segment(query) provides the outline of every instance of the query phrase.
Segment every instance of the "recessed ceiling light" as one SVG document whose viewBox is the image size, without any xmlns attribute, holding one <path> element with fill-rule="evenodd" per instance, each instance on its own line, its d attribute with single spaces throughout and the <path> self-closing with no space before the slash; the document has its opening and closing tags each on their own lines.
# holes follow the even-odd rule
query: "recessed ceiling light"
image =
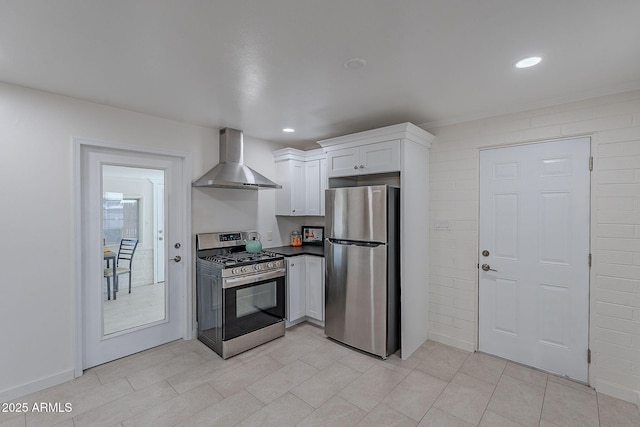
<svg viewBox="0 0 640 427">
<path fill-rule="evenodd" d="M 355 57 L 348 60 L 344 63 L 344 65 L 345 69 L 352 70 L 363 68 L 366 64 L 366 60 L 364 59 Z"/>
<path fill-rule="evenodd" d="M 542 59 L 541 57 L 533 56 L 534 57 L 529 57 L 522 59 L 515 64 L 516 69 L 517 68 L 526 68 L 534 66 L 540 63 Z"/>
<path fill-rule="evenodd" d="M 296 132 L 295 131 L 295 129 L 291 128 L 283 128 L 282 131 L 288 133 Z"/>
</svg>

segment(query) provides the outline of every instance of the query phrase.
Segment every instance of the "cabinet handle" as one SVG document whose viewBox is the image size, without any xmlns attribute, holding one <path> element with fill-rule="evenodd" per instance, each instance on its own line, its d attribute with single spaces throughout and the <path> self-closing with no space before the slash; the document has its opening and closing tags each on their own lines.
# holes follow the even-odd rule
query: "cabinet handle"
<svg viewBox="0 0 640 427">
<path fill-rule="evenodd" d="M 355 164 L 354 169 L 358 169 L 358 166 L 356 165 Z"/>
<path fill-rule="evenodd" d="M 365 167 L 362 165 L 360 165 L 359 168 L 362 169 Z"/>
</svg>

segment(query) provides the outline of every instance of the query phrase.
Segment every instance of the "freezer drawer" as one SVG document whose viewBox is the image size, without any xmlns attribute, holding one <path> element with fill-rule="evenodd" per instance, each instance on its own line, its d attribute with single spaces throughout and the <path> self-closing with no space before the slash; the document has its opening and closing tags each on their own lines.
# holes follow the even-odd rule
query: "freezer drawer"
<svg viewBox="0 0 640 427">
<path fill-rule="evenodd" d="M 325 334 L 338 341 L 384 358 L 388 355 L 388 315 L 387 260 L 387 246 L 383 244 L 375 246 L 360 246 L 353 244 L 339 244 L 326 239 L 325 244 L 326 277 L 325 300 Z M 394 330 L 392 339 L 398 340 Z"/>
</svg>

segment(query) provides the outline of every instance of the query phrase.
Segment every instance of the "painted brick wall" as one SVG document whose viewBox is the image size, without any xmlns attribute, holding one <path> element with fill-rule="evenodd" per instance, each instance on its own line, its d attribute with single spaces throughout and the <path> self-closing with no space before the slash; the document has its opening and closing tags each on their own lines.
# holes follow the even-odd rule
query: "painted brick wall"
<svg viewBox="0 0 640 427">
<path fill-rule="evenodd" d="M 621 94 L 454 125 L 426 129 L 436 136 L 431 152 L 430 170 L 431 200 L 430 216 L 431 220 L 430 338 L 448 344 L 471 351 L 477 347 L 477 320 L 478 184 L 478 148 L 585 135 L 591 135 L 594 166 L 592 181 L 591 239 L 593 258 L 591 280 L 590 347 L 592 351 L 589 382 L 599 391 L 640 405 L 640 90 Z M 450 229 L 435 229 L 437 220 L 450 220 Z"/>
</svg>

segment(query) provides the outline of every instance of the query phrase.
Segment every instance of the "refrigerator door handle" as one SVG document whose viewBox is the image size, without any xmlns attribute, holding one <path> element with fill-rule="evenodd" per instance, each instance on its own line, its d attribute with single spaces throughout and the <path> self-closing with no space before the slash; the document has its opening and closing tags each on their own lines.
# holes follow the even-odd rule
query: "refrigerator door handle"
<svg viewBox="0 0 640 427">
<path fill-rule="evenodd" d="M 349 246 L 377 247 L 384 244 L 383 243 L 377 242 L 367 242 L 355 241 L 339 239 L 329 238 L 324 238 L 329 244 Z"/>
</svg>

